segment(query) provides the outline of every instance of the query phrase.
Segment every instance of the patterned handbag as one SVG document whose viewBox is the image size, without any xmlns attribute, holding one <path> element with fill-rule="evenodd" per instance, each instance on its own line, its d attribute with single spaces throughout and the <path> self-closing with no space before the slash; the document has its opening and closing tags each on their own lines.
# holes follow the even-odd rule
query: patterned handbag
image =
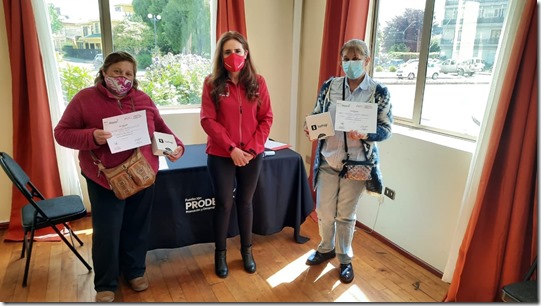
<svg viewBox="0 0 541 306">
<path fill-rule="evenodd" d="M 112 168 L 105 168 L 99 159 L 94 154 L 91 150 L 90 153 L 95 163 L 98 167 L 100 172 L 104 174 L 112 190 L 118 199 L 125 199 L 149 187 L 155 182 L 156 174 L 146 159 L 138 147 L 129 158 L 119 165 Z"/>
</svg>

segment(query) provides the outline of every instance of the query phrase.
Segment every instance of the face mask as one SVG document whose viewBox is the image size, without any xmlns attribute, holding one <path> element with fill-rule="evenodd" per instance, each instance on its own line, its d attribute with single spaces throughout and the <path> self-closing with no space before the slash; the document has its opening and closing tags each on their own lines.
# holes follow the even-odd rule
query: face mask
<svg viewBox="0 0 541 306">
<path fill-rule="evenodd" d="M 133 85 L 132 81 L 126 78 L 121 76 L 117 77 L 111 77 L 104 74 L 104 77 L 105 83 L 108 89 L 109 90 L 114 94 L 118 96 L 123 96 L 131 89 Z"/>
<path fill-rule="evenodd" d="M 343 70 L 349 79 L 357 79 L 363 75 L 364 71 L 364 61 L 360 60 L 352 60 L 348 61 L 342 61 L 342 64 Z"/>
<path fill-rule="evenodd" d="M 224 68 L 231 72 L 236 72 L 241 70 L 244 66 L 245 60 L 244 56 L 239 55 L 235 53 L 230 54 L 227 58 L 224 58 Z"/>
</svg>

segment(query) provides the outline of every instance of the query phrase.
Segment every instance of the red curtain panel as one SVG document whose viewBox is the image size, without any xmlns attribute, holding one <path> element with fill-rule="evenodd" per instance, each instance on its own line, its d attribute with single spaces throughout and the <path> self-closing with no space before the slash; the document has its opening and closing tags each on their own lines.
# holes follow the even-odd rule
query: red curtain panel
<svg viewBox="0 0 541 306">
<path fill-rule="evenodd" d="M 58 172 L 46 86 L 34 16 L 30 0 L 23 0 L 17 1 L 3 0 L 5 16 L 12 77 L 13 117 L 13 159 L 21 166 L 45 197 L 54 197 L 62 195 L 62 191 Z M 10 220 L 7 234 L 5 236 L 5 241 L 22 241 L 23 235 L 20 213 L 21 207 L 28 202 L 14 186 L 12 194 L 12 203 Z M 37 232 L 37 237 L 55 233 L 51 230 L 45 229 Z"/>
<path fill-rule="evenodd" d="M 244 0 L 218 0 L 217 7 L 216 35 L 216 40 L 218 40 L 223 33 L 229 31 L 236 31 L 240 33 L 248 40 L 246 26 L 245 15 Z"/>
<path fill-rule="evenodd" d="M 505 285 L 522 279 L 537 254 L 537 213 L 538 207 L 537 142 L 538 99 L 537 46 L 537 7 L 535 1 L 528 1 L 514 45 L 510 63 L 505 73 L 506 79 L 498 105 L 490 141 L 491 145 L 484 163 L 478 195 L 459 253 L 450 287 L 445 301 L 454 302 L 486 302 L 501 301 L 501 288 Z"/>
</svg>

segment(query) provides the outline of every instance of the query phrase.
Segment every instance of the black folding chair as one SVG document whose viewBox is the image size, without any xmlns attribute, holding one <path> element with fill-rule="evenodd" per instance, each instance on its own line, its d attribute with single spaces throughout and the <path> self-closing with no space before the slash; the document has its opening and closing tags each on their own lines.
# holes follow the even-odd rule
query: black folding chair
<svg viewBox="0 0 541 306">
<path fill-rule="evenodd" d="M 82 247 L 83 243 L 66 222 L 77 220 L 86 216 L 86 209 L 80 196 L 76 195 L 70 195 L 47 199 L 43 196 L 30 180 L 28 176 L 18 164 L 5 152 L 0 152 L 0 164 L 7 175 L 14 184 L 22 193 L 29 202 L 21 210 L 22 224 L 24 231 L 24 236 L 21 254 L 21 258 L 25 258 L 25 249 L 26 251 L 26 262 L 24 275 L 22 286 L 26 288 L 35 231 L 42 228 L 51 227 L 85 266 L 90 271 L 93 269 L 89 265 L 74 247 L 73 238 L 77 240 Z M 70 234 L 71 239 L 71 243 L 69 242 L 56 225 L 63 224 Z"/>
<path fill-rule="evenodd" d="M 537 276 L 532 281 L 532 277 L 537 270 L 537 256 L 533 262 L 525 276 L 523 280 L 518 282 L 513 283 L 503 286 L 502 291 L 502 301 L 507 302 L 515 302 L 538 303 L 538 293 Z"/>
</svg>

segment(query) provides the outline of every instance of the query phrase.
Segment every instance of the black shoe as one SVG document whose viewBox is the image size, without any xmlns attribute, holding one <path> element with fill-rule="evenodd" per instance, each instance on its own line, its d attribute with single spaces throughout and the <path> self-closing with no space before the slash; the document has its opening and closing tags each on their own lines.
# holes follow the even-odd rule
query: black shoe
<svg viewBox="0 0 541 306">
<path fill-rule="evenodd" d="M 241 254 L 245 271 L 249 273 L 255 273 L 256 269 L 256 264 L 253 258 L 252 252 L 252 248 L 251 246 L 249 247 L 241 247 Z"/>
<path fill-rule="evenodd" d="M 228 275 L 228 268 L 226 258 L 226 250 L 218 251 L 216 249 L 215 254 L 215 272 L 218 277 L 222 278 L 226 278 Z"/>
<path fill-rule="evenodd" d="M 310 256 L 306 261 L 306 265 L 318 265 L 322 263 L 327 260 L 334 258 L 336 255 L 334 248 L 332 251 L 325 253 L 321 253 L 317 251 Z"/>
<path fill-rule="evenodd" d="M 347 264 L 340 264 L 340 281 L 343 283 L 351 283 L 354 278 L 354 273 L 351 262 Z"/>
</svg>

